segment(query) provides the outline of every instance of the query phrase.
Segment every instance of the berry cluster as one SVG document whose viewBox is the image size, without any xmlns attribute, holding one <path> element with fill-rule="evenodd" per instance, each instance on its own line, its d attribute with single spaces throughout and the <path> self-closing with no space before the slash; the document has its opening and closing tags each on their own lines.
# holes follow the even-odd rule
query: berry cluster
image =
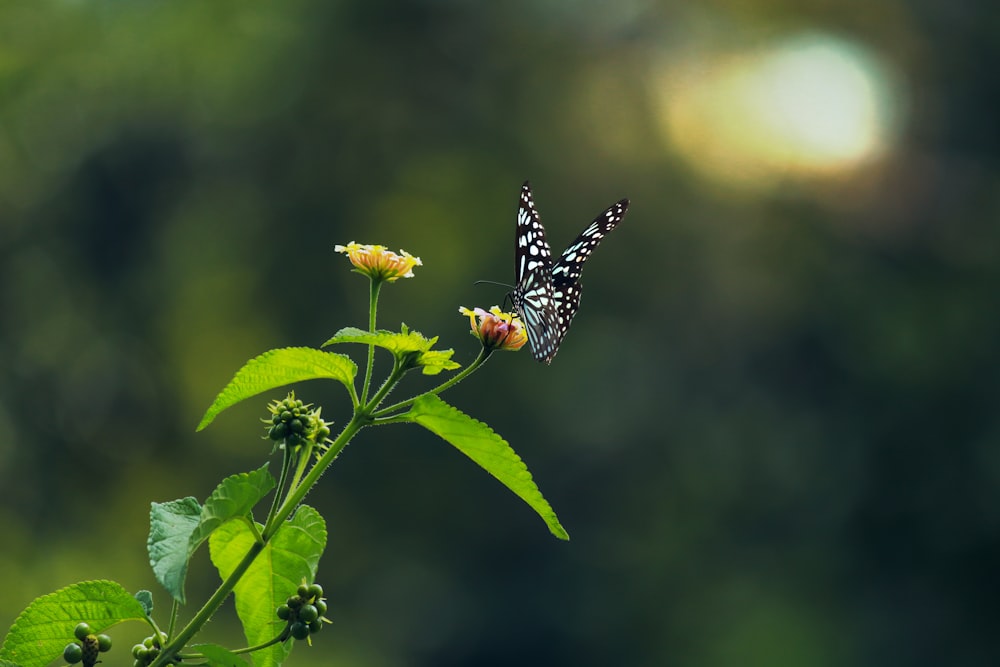
<svg viewBox="0 0 1000 667">
<path fill-rule="evenodd" d="M 149 664 L 159 656 L 162 644 L 167 638 L 157 633 L 153 635 L 145 638 L 142 643 L 134 645 L 132 649 L 132 655 L 134 659 L 133 667 L 143 667 Z"/>
<path fill-rule="evenodd" d="M 85 667 L 93 667 L 98 661 L 98 654 L 110 651 L 112 644 L 112 639 L 107 635 L 103 634 L 95 635 L 89 624 L 82 622 L 74 628 L 74 634 L 78 641 L 69 644 L 64 648 L 63 657 L 66 662 L 71 665 L 82 662 Z"/>
<path fill-rule="evenodd" d="M 304 404 L 302 400 L 295 399 L 294 391 L 281 401 L 276 401 L 269 405 L 268 409 L 272 416 L 270 420 L 263 420 L 268 426 L 267 437 L 276 442 L 283 442 L 292 448 L 311 442 L 321 445 L 325 443 L 330 435 L 329 423 L 323 421 L 320 416 L 320 409 L 313 410 L 313 404 Z"/>
<path fill-rule="evenodd" d="M 306 638 L 320 630 L 324 622 L 330 622 L 325 616 L 327 605 L 323 596 L 323 590 L 321 586 L 315 583 L 310 585 L 303 584 L 298 587 L 297 594 L 288 598 L 285 604 L 280 605 L 276 611 L 278 617 L 288 622 L 288 631 L 291 637 L 301 640 Z"/>
</svg>

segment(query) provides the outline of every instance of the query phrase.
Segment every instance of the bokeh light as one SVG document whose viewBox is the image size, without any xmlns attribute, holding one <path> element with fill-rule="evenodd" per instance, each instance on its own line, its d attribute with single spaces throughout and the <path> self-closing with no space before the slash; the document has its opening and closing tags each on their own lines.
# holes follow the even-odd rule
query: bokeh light
<svg viewBox="0 0 1000 667">
<path fill-rule="evenodd" d="M 898 132 L 902 103 L 898 82 L 882 59 L 859 45 L 819 33 L 796 36 L 745 52 L 685 57 L 666 66 L 657 91 L 665 134 L 671 146 L 701 173 L 716 180 L 762 188 L 788 177 L 793 178 L 840 175 L 878 160 L 889 151 Z"/>
</svg>

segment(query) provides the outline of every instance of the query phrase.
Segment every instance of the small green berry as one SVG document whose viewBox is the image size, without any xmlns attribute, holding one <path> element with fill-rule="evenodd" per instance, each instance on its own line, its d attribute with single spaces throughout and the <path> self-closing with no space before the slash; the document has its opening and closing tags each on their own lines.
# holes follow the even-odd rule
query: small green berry
<svg viewBox="0 0 1000 667">
<path fill-rule="evenodd" d="M 90 625 L 85 622 L 81 622 L 75 627 L 74 631 L 74 635 L 77 639 L 82 640 L 88 635 L 92 634 L 92 630 Z"/>
<path fill-rule="evenodd" d="M 291 612 L 290 607 L 286 604 L 282 604 L 277 608 L 276 612 L 279 619 L 283 620 L 287 620 L 291 617 Z"/>
<path fill-rule="evenodd" d="M 293 418 L 293 414 L 289 411 L 288 410 L 284 410 L 280 415 L 282 421 L 289 421 Z"/>
<path fill-rule="evenodd" d="M 314 621 L 319 617 L 319 613 L 316 607 L 311 604 L 306 604 L 301 607 L 298 612 L 298 619 L 303 622 L 308 624 Z"/>
<path fill-rule="evenodd" d="M 309 631 L 313 634 L 317 633 L 323 626 L 323 622 L 318 619 L 309 623 L 308 628 L 309 626 Z"/>
<path fill-rule="evenodd" d="M 303 602 L 302 598 L 296 595 L 297 596 L 292 596 L 287 599 L 287 604 L 292 610 L 297 609 L 302 606 Z"/>
<path fill-rule="evenodd" d="M 305 584 L 301 584 L 297 590 L 297 594 L 300 598 L 305 599 L 309 599 L 309 586 Z"/>
<path fill-rule="evenodd" d="M 317 599 L 323 597 L 324 592 L 322 587 L 318 584 L 313 583 L 308 589 L 308 595 L 304 596 L 311 599 L 315 598 Z"/>
<path fill-rule="evenodd" d="M 317 599 L 314 604 L 320 616 L 324 616 L 327 611 L 327 605 L 325 601 L 321 599 Z"/>
<path fill-rule="evenodd" d="M 142 644 L 137 644 L 132 647 L 131 653 L 134 658 L 139 659 L 140 655 L 144 653 L 146 649 Z"/>
<path fill-rule="evenodd" d="M 297 418 L 293 418 L 289 423 L 289 427 L 292 432 L 298 434 L 302 434 L 305 430 L 305 426 L 303 422 Z"/>
<path fill-rule="evenodd" d="M 307 638 L 310 633 L 309 626 L 301 621 L 296 621 L 290 625 L 290 632 L 293 638 L 301 640 Z"/>
<path fill-rule="evenodd" d="M 100 652 L 106 652 L 110 650 L 112 646 L 112 639 L 107 634 L 101 634 L 97 636 L 98 644 Z"/>
<path fill-rule="evenodd" d="M 152 636 L 148 637 L 143 640 L 143 646 L 147 649 L 151 649 L 153 646 L 153 641 L 154 641 Z"/>
<path fill-rule="evenodd" d="M 83 659 L 83 649 L 79 644 L 71 643 L 65 647 L 63 654 L 63 659 L 69 664 L 75 664 L 79 662 Z"/>
</svg>

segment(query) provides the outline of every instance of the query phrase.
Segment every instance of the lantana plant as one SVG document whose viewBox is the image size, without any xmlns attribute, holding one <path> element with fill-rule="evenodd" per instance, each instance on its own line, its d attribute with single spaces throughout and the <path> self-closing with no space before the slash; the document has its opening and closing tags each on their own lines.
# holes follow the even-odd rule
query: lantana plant
<svg viewBox="0 0 1000 667">
<path fill-rule="evenodd" d="M 368 426 L 413 423 L 433 432 L 491 474 L 537 512 L 553 535 L 564 540 L 569 537 L 514 450 L 495 431 L 445 402 L 440 395 L 480 368 L 496 350 L 517 351 L 528 340 L 520 319 L 497 308 L 459 308 L 482 346 L 477 358 L 460 372 L 451 349 L 434 349 L 438 337 L 429 338 L 402 325 L 399 332 L 376 329 L 378 300 L 382 286 L 412 277 L 421 260 L 405 251 L 395 253 L 380 245 L 350 244 L 336 247 L 369 282 L 368 328 L 342 328 L 321 346 L 273 349 L 247 362 L 215 398 L 196 429 L 206 428 L 223 410 L 259 394 L 305 380 L 326 379 L 342 383 L 353 409 L 351 418 L 341 426 L 323 420 L 320 408 L 300 400 L 293 392 L 266 405 L 265 438 L 273 443 L 268 456 L 277 459 L 277 478 L 269 471 L 270 460 L 255 470 L 226 477 L 202 502 L 193 497 L 151 503 L 148 554 L 154 577 L 170 597 L 166 621 L 154 619 L 153 594 L 145 589 L 133 594 L 111 580 L 84 581 L 36 599 L 19 615 L 0 648 L 0 667 L 42 667 L 58 659 L 92 667 L 113 648 L 109 628 L 127 620 L 147 623 L 152 634 L 113 662 L 138 667 L 161 667 L 178 664 L 224 666 L 247 664 L 240 655 L 249 653 L 255 667 L 281 666 L 297 643 L 320 641 L 316 635 L 327 623 L 328 602 L 316 572 L 328 536 L 322 514 L 302 501 L 349 442 Z M 221 582 L 209 598 L 196 607 L 188 607 L 184 581 L 193 555 L 205 542 Z M 231 648 L 201 641 L 200 632 L 232 593 L 247 645 Z M 386 398 L 406 374 L 417 370 L 429 377 L 459 370 L 451 377 L 412 397 L 386 405 Z M 347 349 L 351 344 L 367 349 L 359 389 L 358 366 L 351 356 L 323 348 Z M 375 348 L 387 351 L 392 367 L 376 379 Z"/>
</svg>

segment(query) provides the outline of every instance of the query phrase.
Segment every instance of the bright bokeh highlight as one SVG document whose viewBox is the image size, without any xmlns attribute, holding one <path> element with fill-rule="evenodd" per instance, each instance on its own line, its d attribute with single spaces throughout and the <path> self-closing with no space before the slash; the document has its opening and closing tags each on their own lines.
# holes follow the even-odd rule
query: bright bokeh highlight
<svg viewBox="0 0 1000 667">
<path fill-rule="evenodd" d="M 859 45 L 824 35 L 805 35 L 748 52 L 683 58 L 665 67 L 658 94 L 665 133 L 672 147 L 699 171 L 713 179 L 762 187 L 786 178 L 840 175 L 884 157 L 897 133 L 900 102 L 898 88 L 885 63 Z"/>
</svg>

